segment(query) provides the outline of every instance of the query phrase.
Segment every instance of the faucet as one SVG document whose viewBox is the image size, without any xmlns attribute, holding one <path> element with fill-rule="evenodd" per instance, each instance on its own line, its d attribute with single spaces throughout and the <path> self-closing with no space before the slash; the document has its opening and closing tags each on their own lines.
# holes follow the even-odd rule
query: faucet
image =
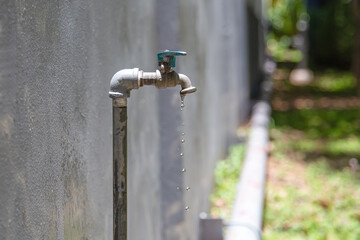
<svg viewBox="0 0 360 240">
<path fill-rule="evenodd" d="M 159 88 L 175 87 L 177 84 L 181 86 L 180 96 L 184 96 L 187 94 L 192 93 L 196 91 L 196 87 L 193 87 L 189 78 L 185 75 L 176 73 L 173 69 L 175 66 L 176 56 L 183 56 L 188 54 L 182 51 L 171 51 L 165 50 L 164 52 L 158 53 L 158 65 L 160 69 L 153 72 L 144 72 L 138 68 L 128 69 L 124 69 L 117 72 L 111 79 L 109 95 L 112 99 L 119 98 L 130 98 L 130 91 L 133 89 L 138 89 L 145 85 L 154 85 Z"/>
<path fill-rule="evenodd" d="M 192 86 L 190 79 L 185 74 L 179 74 L 174 71 L 176 56 L 186 55 L 186 52 L 180 51 L 165 51 L 158 54 L 158 63 L 159 69 L 154 72 L 145 72 L 137 68 L 120 70 L 111 78 L 109 95 L 113 100 L 113 188 L 113 240 L 127 240 L 127 100 L 130 96 L 131 89 L 137 89 L 145 85 L 154 85 L 159 88 L 175 87 L 177 84 L 181 86 L 180 94 L 182 99 L 188 94 L 196 91 L 196 88 Z"/>
</svg>

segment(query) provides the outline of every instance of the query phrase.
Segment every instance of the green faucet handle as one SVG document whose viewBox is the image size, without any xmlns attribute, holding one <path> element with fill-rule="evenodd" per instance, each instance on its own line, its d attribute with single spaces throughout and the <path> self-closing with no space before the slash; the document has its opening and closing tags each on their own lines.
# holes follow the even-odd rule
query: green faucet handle
<svg viewBox="0 0 360 240">
<path fill-rule="evenodd" d="M 176 56 L 183 56 L 187 55 L 187 53 L 183 51 L 174 51 L 164 50 L 166 51 L 157 54 L 158 58 L 158 62 L 159 66 L 160 66 L 165 63 L 166 63 L 168 69 L 166 70 L 169 70 L 174 67 L 175 67 L 175 64 Z"/>
</svg>

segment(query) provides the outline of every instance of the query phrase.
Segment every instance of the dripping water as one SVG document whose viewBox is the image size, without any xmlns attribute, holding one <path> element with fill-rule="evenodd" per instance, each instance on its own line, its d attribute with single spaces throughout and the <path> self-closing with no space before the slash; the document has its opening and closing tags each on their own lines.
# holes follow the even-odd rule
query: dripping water
<svg viewBox="0 0 360 240">
<path fill-rule="evenodd" d="M 181 145 L 180 150 L 180 159 L 182 159 L 184 164 L 184 160 L 182 158 L 184 157 L 184 153 L 183 153 L 185 141 L 184 123 L 184 118 L 183 114 L 182 112 L 181 120 L 181 128 L 180 139 Z M 184 97 L 186 96 L 181 96 L 180 111 L 183 112 L 184 106 L 185 108 L 184 101 Z M 186 173 L 186 169 L 185 167 L 181 169 L 181 173 L 184 174 Z M 191 208 L 187 205 L 183 208 L 187 211 Z M 190 191 L 190 187 L 188 186 L 185 188 L 186 192 L 188 192 Z M 178 188 L 176 189 L 180 191 L 181 189 L 180 187 L 176 187 Z"/>
</svg>

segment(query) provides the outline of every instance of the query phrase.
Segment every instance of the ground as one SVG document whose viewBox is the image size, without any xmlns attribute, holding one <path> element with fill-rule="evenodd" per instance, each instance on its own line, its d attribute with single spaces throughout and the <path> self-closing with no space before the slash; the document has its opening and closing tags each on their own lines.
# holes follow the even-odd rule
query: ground
<svg viewBox="0 0 360 240">
<path fill-rule="evenodd" d="M 266 203 L 264 218 L 264 239 L 360 239 L 360 177 L 358 163 L 360 156 L 360 98 L 356 96 L 355 80 L 351 74 L 347 72 L 329 70 L 316 72 L 314 81 L 307 86 L 299 87 L 292 86 L 287 79 L 288 71 L 279 69 L 274 76 L 274 95 L 272 100 L 273 112 L 270 132 L 271 140 L 271 154 L 269 158 Z"/>
<path fill-rule="evenodd" d="M 360 98 L 356 96 L 355 79 L 349 72 L 330 70 L 317 71 L 313 82 L 306 86 L 292 86 L 288 80 L 289 70 L 277 70 L 274 76 L 274 94 L 272 100 L 273 111 L 270 132 L 270 153 L 269 157 L 263 232 L 264 239 L 294 239 L 335 240 L 360 239 L 360 175 L 359 171 L 360 149 Z M 212 197 L 213 207 L 212 211 L 213 215 L 229 219 L 233 199 L 235 195 L 234 190 L 229 190 L 237 181 L 238 175 L 234 173 L 229 174 L 230 169 L 239 172 L 244 145 L 240 144 L 231 149 L 229 158 L 220 162 L 216 175 L 216 190 Z M 231 167 L 235 164 L 237 168 Z"/>
</svg>

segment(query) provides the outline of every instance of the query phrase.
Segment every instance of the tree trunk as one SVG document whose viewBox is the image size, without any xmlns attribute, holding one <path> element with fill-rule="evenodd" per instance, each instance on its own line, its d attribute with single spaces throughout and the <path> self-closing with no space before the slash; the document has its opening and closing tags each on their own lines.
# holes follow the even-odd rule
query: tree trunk
<svg viewBox="0 0 360 240">
<path fill-rule="evenodd" d="M 360 97 L 360 0 L 353 0 L 353 6 L 354 14 L 356 25 L 356 34 L 354 44 L 354 50 L 353 65 L 353 69 L 357 83 L 357 92 Z"/>
</svg>

